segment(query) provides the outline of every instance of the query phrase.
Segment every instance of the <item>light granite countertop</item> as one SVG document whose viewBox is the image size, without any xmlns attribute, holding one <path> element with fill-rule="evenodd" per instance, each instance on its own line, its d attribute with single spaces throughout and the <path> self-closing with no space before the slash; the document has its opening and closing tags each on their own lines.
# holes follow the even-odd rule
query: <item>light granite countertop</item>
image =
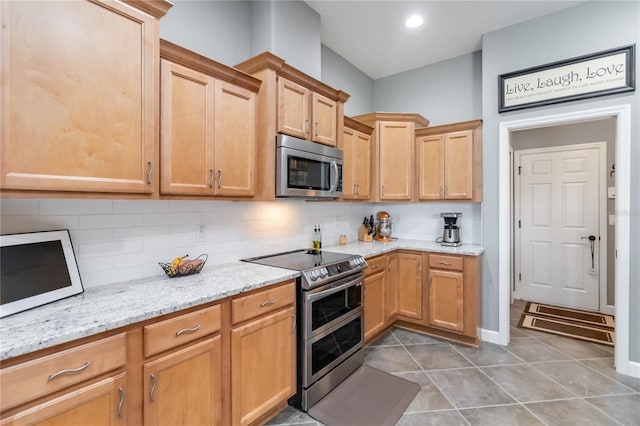
<svg viewBox="0 0 640 426">
<path fill-rule="evenodd" d="M 88 289 L 82 294 L 0 319 L 0 361 L 102 332 L 111 330 L 177 311 L 239 294 L 297 277 L 299 272 L 238 261 L 222 265 L 207 265 L 200 274 L 177 278 L 160 277 L 124 282 Z M 375 242 L 357 242 L 342 246 L 334 246 L 323 248 L 328 251 L 363 255 L 366 259 L 398 249 L 404 249 L 478 256 L 484 251 L 480 245 L 464 245 L 457 247 L 445 247 L 433 242 L 413 240 L 395 240 L 387 243 Z"/>
</svg>

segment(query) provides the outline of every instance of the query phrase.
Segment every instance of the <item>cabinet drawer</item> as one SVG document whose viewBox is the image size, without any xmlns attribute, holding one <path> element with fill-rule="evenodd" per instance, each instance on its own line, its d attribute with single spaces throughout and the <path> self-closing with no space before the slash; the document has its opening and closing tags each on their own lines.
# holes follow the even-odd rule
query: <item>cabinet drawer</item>
<svg viewBox="0 0 640 426">
<path fill-rule="evenodd" d="M 219 305 L 200 310 L 162 321 L 144 327 L 144 352 L 147 357 L 216 332 L 221 329 L 221 309 Z"/>
<path fill-rule="evenodd" d="M 126 365 L 126 336 L 124 333 L 62 351 L 27 362 L 0 370 L 0 409 L 4 410 L 40 397 L 99 375 L 122 366 Z"/>
<path fill-rule="evenodd" d="M 295 281 L 290 281 L 286 284 L 271 288 L 232 300 L 231 305 L 232 323 L 235 324 L 248 320 L 279 309 L 285 306 L 295 304 Z"/>
<path fill-rule="evenodd" d="M 429 267 L 431 268 L 451 270 L 462 271 L 464 262 L 462 257 L 458 256 L 439 255 L 435 254 L 429 254 Z"/>
<path fill-rule="evenodd" d="M 365 270 L 365 276 L 369 276 L 380 272 L 384 272 L 386 267 L 386 256 L 381 256 L 373 258 L 366 260 L 369 266 Z"/>
</svg>

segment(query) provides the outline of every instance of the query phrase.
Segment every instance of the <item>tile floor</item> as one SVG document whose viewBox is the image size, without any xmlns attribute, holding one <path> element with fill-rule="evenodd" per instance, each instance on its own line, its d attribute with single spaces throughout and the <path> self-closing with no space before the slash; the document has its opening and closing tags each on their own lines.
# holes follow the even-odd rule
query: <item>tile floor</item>
<svg viewBox="0 0 640 426">
<path fill-rule="evenodd" d="M 421 390 L 399 421 L 397 425 L 506 425 L 581 425 L 640 425 L 640 380 L 617 374 L 613 367 L 613 347 L 605 346 L 515 327 L 525 304 L 517 300 L 511 308 L 511 341 L 508 348 L 484 342 L 479 349 L 450 343 L 396 328 L 387 332 L 366 348 L 366 364 L 414 381 L 421 385 Z M 320 425 L 305 413 L 289 407 L 268 423 L 268 425 Z"/>
</svg>

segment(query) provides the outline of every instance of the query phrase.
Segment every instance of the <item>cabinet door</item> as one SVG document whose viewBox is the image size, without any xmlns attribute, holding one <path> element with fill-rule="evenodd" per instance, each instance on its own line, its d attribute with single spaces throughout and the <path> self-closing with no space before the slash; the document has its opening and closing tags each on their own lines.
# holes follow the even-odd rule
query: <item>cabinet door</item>
<svg viewBox="0 0 640 426">
<path fill-rule="evenodd" d="M 296 368 L 295 357 L 296 351 L 295 308 L 291 307 L 263 317 L 233 329 L 231 333 L 231 413 L 233 425 L 244 425 L 253 423 L 271 409 L 284 402 L 296 392 Z"/>
<path fill-rule="evenodd" d="M 337 138 L 337 102 L 316 93 L 312 93 L 312 102 L 311 106 L 313 131 L 311 140 L 317 142 L 331 146 L 336 146 Z"/>
<path fill-rule="evenodd" d="M 387 265 L 385 285 L 385 302 L 384 306 L 385 316 L 385 321 L 390 322 L 398 312 L 398 254 L 387 255 Z"/>
<path fill-rule="evenodd" d="M 221 342 L 220 335 L 171 353 L 156 360 L 144 364 L 144 425 L 221 425 L 222 396 L 221 379 Z"/>
<path fill-rule="evenodd" d="M 444 158 L 445 170 L 444 174 L 445 194 L 445 199 L 465 200 L 473 198 L 473 135 L 472 131 L 463 131 L 447 134 L 444 136 Z"/>
<path fill-rule="evenodd" d="M 343 199 L 351 199 L 368 200 L 370 197 L 370 162 L 371 155 L 370 136 L 365 134 L 345 127 L 343 133 L 343 192 Z"/>
<path fill-rule="evenodd" d="M 413 196 L 413 185 L 414 177 L 413 173 L 414 155 L 414 123 L 398 122 L 386 122 L 380 121 L 377 126 L 377 136 L 379 140 L 379 148 L 380 200 L 411 200 Z"/>
<path fill-rule="evenodd" d="M 423 318 L 422 313 L 422 281 L 421 277 L 422 271 L 422 256 L 419 254 L 405 253 L 398 253 L 398 273 L 397 284 L 398 292 L 398 314 L 406 320 L 420 320 Z"/>
<path fill-rule="evenodd" d="M 364 306 L 364 336 L 367 341 L 385 327 L 385 272 L 370 276 L 365 279 Z"/>
<path fill-rule="evenodd" d="M 460 332 L 464 332 L 464 294 L 463 290 L 464 286 L 463 273 L 459 272 L 430 269 L 429 274 L 428 317 L 429 325 L 453 331 Z"/>
<path fill-rule="evenodd" d="M 418 138 L 417 142 L 418 156 L 417 154 L 418 164 L 418 200 L 438 200 L 443 199 L 444 193 L 444 135 L 435 135 L 433 136 L 427 136 Z"/>
<path fill-rule="evenodd" d="M 217 175 L 214 184 L 215 195 L 228 196 L 251 196 L 255 194 L 256 178 L 256 106 L 255 93 L 225 82 L 216 81 L 215 108 L 215 151 L 214 158 Z"/>
<path fill-rule="evenodd" d="M 278 77 L 278 101 L 277 124 L 277 132 L 283 133 L 305 139 L 309 139 L 310 121 L 310 116 L 309 112 L 310 104 L 310 91 L 303 87 L 282 77 Z"/>
<path fill-rule="evenodd" d="M 357 132 L 344 126 L 343 131 L 342 145 L 343 155 L 343 199 L 348 200 L 353 199 L 357 199 L 357 164 L 358 160 L 356 156 L 355 147 L 355 141 Z"/>
<path fill-rule="evenodd" d="M 0 188 L 11 189 L 138 193 L 152 193 L 154 189 L 152 173 L 156 152 L 157 126 L 157 58 L 160 53 L 156 19 L 121 2 L 97 1 L 41 2 L 19 1 L 1 2 L 2 28 L 0 34 L 0 66 L 2 77 L 2 89 L 0 93 Z"/>
<path fill-rule="evenodd" d="M 114 376 L 100 380 L 41 403 L 2 420 L 2 425 L 13 426 L 37 424 L 43 426 L 87 425 L 98 426 L 127 425 L 126 394 L 125 386 L 126 382 L 126 373 L 121 373 Z"/>
<path fill-rule="evenodd" d="M 162 59 L 161 64 L 161 192 L 167 194 L 213 195 L 214 124 L 214 92 L 215 82 L 213 78 L 204 74 Z"/>
</svg>

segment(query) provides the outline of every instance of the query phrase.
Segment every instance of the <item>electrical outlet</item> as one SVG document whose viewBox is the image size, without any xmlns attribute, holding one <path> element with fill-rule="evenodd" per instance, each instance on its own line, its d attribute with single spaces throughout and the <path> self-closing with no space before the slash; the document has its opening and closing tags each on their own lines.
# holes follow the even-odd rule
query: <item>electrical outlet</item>
<svg viewBox="0 0 640 426">
<path fill-rule="evenodd" d="M 206 229 L 207 227 L 206 222 L 206 218 L 203 214 L 203 216 L 201 216 L 198 224 L 196 224 L 195 242 L 199 243 L 203 243 L 206 242 Z"/>
</svg>

